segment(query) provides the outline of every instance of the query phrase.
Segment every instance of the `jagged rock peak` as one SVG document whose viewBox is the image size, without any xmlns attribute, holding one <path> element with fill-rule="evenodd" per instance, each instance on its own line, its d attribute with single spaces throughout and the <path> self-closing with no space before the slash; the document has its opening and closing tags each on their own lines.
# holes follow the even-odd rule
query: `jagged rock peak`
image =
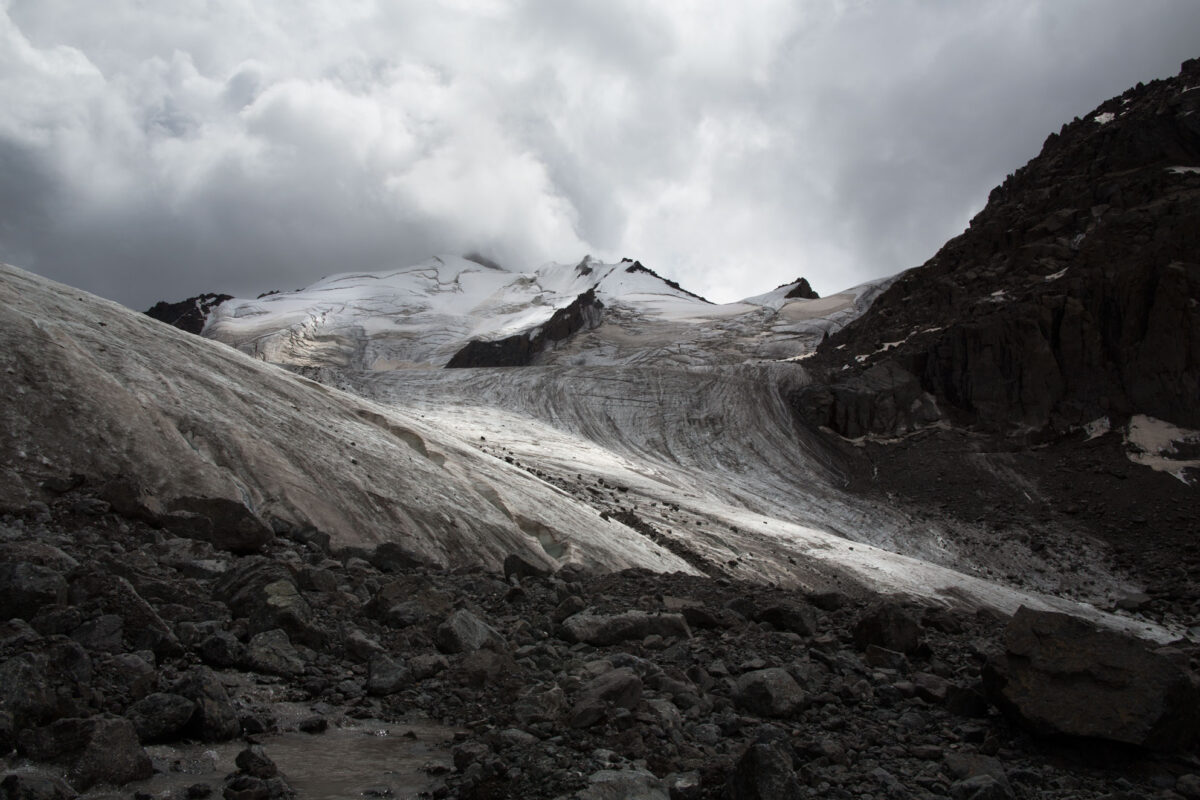
<svg viewBox="0 0 1200 800">
<path fill-rule="evenodd" d="M 173 303 L 161 300 L 143 313 L 151 317 L 193 334 L 199 334 L 213 309 L 225 301 L 233 299 L 232 295 L 213 293 L 205 293 Z"/>
</svg>

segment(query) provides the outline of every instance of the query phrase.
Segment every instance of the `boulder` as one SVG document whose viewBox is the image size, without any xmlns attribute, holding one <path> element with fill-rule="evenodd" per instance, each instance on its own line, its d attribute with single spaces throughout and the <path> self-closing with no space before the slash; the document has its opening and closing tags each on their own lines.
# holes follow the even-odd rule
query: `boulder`
<svg viewBox="0 0 1200 800">
<path fill-rule="evenodd" d="M 64 718 L 44 727 L 22 731 L 20 738 L 20 750 L 33 759 L 58 761 L 67 764 L 67 781 L 78 791 L 85 791 L 100 782 L 120 786 L 131 781 L 144 779 L 153 774 L 153 768 L 149 757 L 141 746 L 136 732 L 129 720 L 117 717 L 98 716 L 90 718 Z"/>
<path fill-rule="evenodd" d="M 4 800 L 71 800 L 79 795 L 62 779 L 52 775 L 42 775 L 22 772 L 7 774 L 0 783 L 0 797 Z"/>
<path fill-rule="evenodd" d="M 131 649 L 148 649 L 160 656 L 176 656 L 183 653 L 183 648 L 171 629 L 150 605 L 125 578 L 94 567 L 74 576 L 69 586 L 69 601 L 75 605 L 93 604 L 106 613 L 120 616 L 122 623 L 124 644 Z"/>
<path fill-rule="evenodd" d="M 579 697 L 570 715 L 569 723 L 572 727 L 579 728 L 589 727 L 605 718 L 610 708 L 618 707 L 633 710 L 641 703 L 643 689 L 642 681 L 631 668 L 617 668 L 599 675 L 583 687 Z"/>
<path fill-rule="evenodd" d="M 376 696 L 386 696 L 399 691 L 411 683 L 413 679 L 413 675 L 405 664 L 397 661 L 382 653 L 377 653 L 369 660 L 366 688 L 368 694 Z"/>
<path fill-rule="evenodd" d="M 670 800 L 666 784 L 650 772 L 640 769 L 626 769 L 622 770 L 602 770 L 589 776 L 588 786 L 576 793 L 577 800 Z"/>
<path fill-rule="evenodd" d="M 260 557 L 246 558 L 236 569 L 231 570 L 215 584 L 213 593 L 215 597 L 226 602 L 234 616 L 248 618 L 251 634 L 277 629 L 285 630 L 291 640 L 319 649 L 326 643 L 328 636 L 314 621 L 312 609 L 297 587 L 292 572 L 282 564 Z"/>
<path fill-rule="evenodd" d="M 785 603 L 771 606 L 758 611 L 755 617 L 756 621 L 768 623 L 778 630 L 793 632 L 808 637 L 816 634 L 818 625 L 816 612 L 812 607 L 802 603 Z"/>
<path fill-rule="evenodd" d="M 1163 751 L 1188 751 L 1200 743 L 1200 682 L 1179 654 L 1119 632 L 1102 629 L 1080 618 L 1021 607 L 1005 630 L 1005 654 L 990 661 L 986 675 L 990 696 L 997 705 L 1039 733 L 1101 738 Z"/>
<path fill-rule="evenodd" d="M 897 603 L 885 601 L 876 605 L 867 611 L 856 625 L 853 634 L 856 645 L 863 650 L 873 645 L 908 655 L 913 655 L 921 649 L 923 629 L 920 622 L 914 613 Z"/>
<path fill-rule="evenodd" d="M 240 772 L 261 779 L 269 779 L 279 776 L 278 766 L 269 757 L 260 745 L 254 745 L 243 750 L 236 756 L 235 763 Z"/>
<path fill-rule="evenodd" d="M 18 618 L 31 620 L 42 607 L 49 605 L 65 605 L 68 598 L 68 584 L 59 572 L 49 567 L 27 562 L 0 564 L 0 585 L 5 588 L 0 594 L 0 619 Z"/>
<path fill-rule="evenodd" d="M 171 687 L 170 691 L 188 698 L 194 702 L 196 707 L 186 733 L 202 741 L 217 742 L 229 740 L 239 735 L 241 730 L 237 714 L 224 687 L 210 669 L 198 666 L 187 673 Z"/>
<path fill-rule="evenodd" d="M 429 560 L 424 558 L 400 544 L 395 542 L 384 542 L 376 547 L 368 559 L 369 563 L 381 572 L 390 573 L 400 573 L 419 568 L 431 566 Z"/>
<path fill-rule="evenodd" d="M 551 570 L 547 567 L 535 564 L 522 556 L 514 553 L 507 556 L 503 564 L 503 569 L 506 580 L 516 579 L 523 582 L 527 579 L 541 579 L 547 577 L 551 574 Z"/>
<path fill-rule="evenodd" d="M 773 743 L 756 742 L 750 745 L 738 760 L 727 781 L 726 796 L 731 800 L 790 800 L 801 796 L 799 783 L 794 773 L 792 758 L 778 741 Z"/>
<path fill-rule="evenodd" d="M 683 615 L 674 613 L 654 614 L 638 611 L 628 611 L 613 615 L 602 615 L 585 612 L 578 613 L 563 621 L 560 633 L 567 641 L 582 642 L 598 646 L 607 646 L 631 639 L 641 639 L 653 635 L 690 638 L 691 632 Z"/>
<path fill-rule="evenodd" d="M 438 627 L 435 633 L 435 641 L 439 650 L 449 654 L 470 652 L 485 647 L 492 649 L 505 649 L 508 645 L 501 634 L 469 611 L 460 608 L 445 619 Z"/>
<path fill-rule="evenodd" d="M 146 696 L 132 705 L 124 714 L 133 726 L 140 741 L 144 743 L 152 743 L 172 740 L 178 737 L 191 718 L 196 709 L 196 704 L 188 698 L 178 694 L 157 692 Z"/>
<path fill-rule="evenodd" d="M 781 668 L 768 668 L 745 673 L 737 679 L 734 690 L 734 699 L 739 706 L 749 712 L 764 717 L 784 717 L 792 715 L 803 707 L 806 699 L 804 692 L 787 671 Z"/>
<path fill-rule="evenodd" d="M 15 729 L 20 729 L 49 720 L 59 712 L 59 700 L 49 674 L 50 668 L 45 657 L 37 654 L 23 653 L 0 664 L 0 707 L 6 708 L 13 718 Z"/>
<path fill-rule="evenodd" d="M 246 663 L 253 669 L 259 672 L 286 677 L 296 677 L 304 674 L 306 667 L 305 662 L 291 642 L 286 632 L 281 629 L 275 629 L 257 634 L 250 639 L 246 649 Z"/>
<path fill-rule="evenodd" d="M 182 497 L 172 501 L 169 506 L 170 513 L 162 516 L 160 520 L 168 530 L 178 535 L 207 541 L 217 548 L 237 554 L 247 554 L 259 552 L 274 538 L 274 531 L 241 503 L 225 498 Z"/>
</svg>

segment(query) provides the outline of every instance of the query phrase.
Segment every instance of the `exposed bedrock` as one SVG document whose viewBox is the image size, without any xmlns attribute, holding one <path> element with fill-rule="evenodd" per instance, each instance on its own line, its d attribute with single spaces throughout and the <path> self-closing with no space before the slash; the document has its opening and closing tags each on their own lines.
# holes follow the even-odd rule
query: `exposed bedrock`
<svg viewBox="0 0 1200 800">
<path fill-rule="evenodd" d="M 546 322 L 530 330 L 494 341 L 473 340 L 455 354 L 447 364 L 447 368 L 526 366 L 532 363 L 535 357 L 553 343 L 565 340 L 579 331 L 595 327 L 600 324 L 603 305 L 596 297 L 594 288 L 580 295 L 569 305 L 556 311 Z"/>
<path fill-rule="evenodd" d="M 942 416 L 987 431 L 1053 434 L 1104 416 L 1150 415 L 1189 428 L 1200 423 L 1200 262 L 1200 169 L 1200 133 L 1195 122 L 1200 96 L 1184 90 L 1200 77 L 1200 62 L 1191 61 L 1179 77 L 1134 88 L 1049 137 L 1039 155 L 993 191 L 988 204 L 963 234 L 949 242 L 928 263 L 901 276 L 863 316 L 827 339 L 809 365 L 826 379 L 796 395 L 796 407 L 809 419 L 847 436 L 902 433 L 929 421 L 925 412 L 935 400 Z M 926 396 L 914 407 L 892 410 L 901 399 L 915 398 L 917 386 Z"/>
</svg>

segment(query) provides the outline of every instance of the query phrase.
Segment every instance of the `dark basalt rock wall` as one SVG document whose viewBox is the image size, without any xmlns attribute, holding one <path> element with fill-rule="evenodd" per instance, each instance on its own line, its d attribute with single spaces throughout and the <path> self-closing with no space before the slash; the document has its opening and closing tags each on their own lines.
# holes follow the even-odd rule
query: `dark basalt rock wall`
<svg viewBox="0 0 1200 800">
<path fill-rule="evenodd" d="M 933 403 L 949 420 L 993 432 L 1051 435 L 1099 417 L 1145 413 L 1187 427 L 1200 427 L 1200 240 L 1200 92 L 1184 91 L 1200 82 L 1200 60 L 1185 62 L 1181 76 L 1132 89 L 1048 137 L 1041 154 L 992 191 L 987 207 L 930 261 L 900 277 L 864 316 L 829 338 L 809 363 L 819 380 L 793 399 L 804 417 L 847 436 L 902 433 L 924 424 Z M 880 407 L 896 403 L 892 384 L 909 384 L 896 371 L 907 373 L 922 389 L 912 413 L 887 414 Z M 867 374 L 886 362 L 892 379 L 873 393 Z"/>
<path fill-rule="evenodd" d="M 446 365 L 447 368 L 526 366 L 551 342 L 561 341 L 586 328 L 594 327 L 598 324 L 603 304 L 596 298 L 594 288 L 576 298 L 571 304 L 554 312 L 548 321 L 530 331 L 526 331 L 503 339 L 492 341 L 475 340 L 469 343 L 456 353 Z"/>
<path fill-rule="evenodd" d="M 206 293 L 174 303 L 160 301 L 143 313 L 151 317 L 193 334 L 199 334 L 212 310 L 227 300 L 233 299 L 231 295 L 223 294 Z"/>
</svg>

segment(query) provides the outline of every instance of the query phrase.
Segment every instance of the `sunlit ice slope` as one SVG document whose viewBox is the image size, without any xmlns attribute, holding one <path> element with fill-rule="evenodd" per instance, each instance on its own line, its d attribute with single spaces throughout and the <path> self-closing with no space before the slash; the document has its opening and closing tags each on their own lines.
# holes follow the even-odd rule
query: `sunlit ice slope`
<svg viewBox="0 0 1200 800">
<path fill-rule="evenodd" d="M 998 545 L 986 531 L 937 525 L 843 492 L 839 460 L 812 432 L 797 426 L 782 397 L 791 382 L 807 380 L 800 366 L 778 364 L 728 367 L 560 367 L 348 373 L 333 370 L 322 376 L 388 405 L 406 408 L 437 428 L 522 469 L 608 517 L 625 522 L 707 573 L 808 588 L 845 583 L 960 606 L 984 606 L 1012 612 L 1022 604 L 1088 615 L 1153 636 L 1162 633 L 1069 600 L 1085 585 L 1092 591 L 1127 589 L 1078 543 L 1070 554 L 1033 553 L 1016 538 Z M 1083 561 L 1089 566 L 1065 569 L 1066 557 Z"/>
<path fill-rule="evenodd" d="M 410 267 L 385 272 L 332 275 L 302 290 L 228 301 L 214 311 L 203 333 L 270 362 L 296 367 L 336 366 L 356 370 L 389 370 L 408 367 L 445 366 L 467 343 L 537 335 L 553 316 L 589 294 L 586 314 L 577 333 L 548 340 L 532 363 L 578 365 L 647 363 L 706 364 L 794 358 L 810 352 L 825 334 L 856 317 L 889 282 L 876 281 L 818 301 L 785 297 L 792 285 L 736 303 L 716 305 L 690 293 L 632 260 L 609 265 L 588 257 L 576 264 L 548 264 L 529 272 L 506 271 L 454 256 L 440 256 Z"/>
<path fill-rule="evenodd" d="M 677 556 L 523 470 L 484 453 L 399 404 L 384 406 L 332 389 L 210 341 L 181 332 L 118 305 L 6 265 L 0 268 L 0 506 L 16 507 L 39 497 L 43 480 L 79 473 L 96 482 L 118 477 L 138 484 L 164 504 L 188 496 L 226 497 L 244 503 L 258 515 L 316 527 L 330 534 L 335 545 L 369 545 L 394 540 L 422 558 L 441 564 L 497 567 L 509 552 L 550 565 L 574 561 L 602 568 L 640 566 L 660 571 L 695 570 Z"/>
</svg>

